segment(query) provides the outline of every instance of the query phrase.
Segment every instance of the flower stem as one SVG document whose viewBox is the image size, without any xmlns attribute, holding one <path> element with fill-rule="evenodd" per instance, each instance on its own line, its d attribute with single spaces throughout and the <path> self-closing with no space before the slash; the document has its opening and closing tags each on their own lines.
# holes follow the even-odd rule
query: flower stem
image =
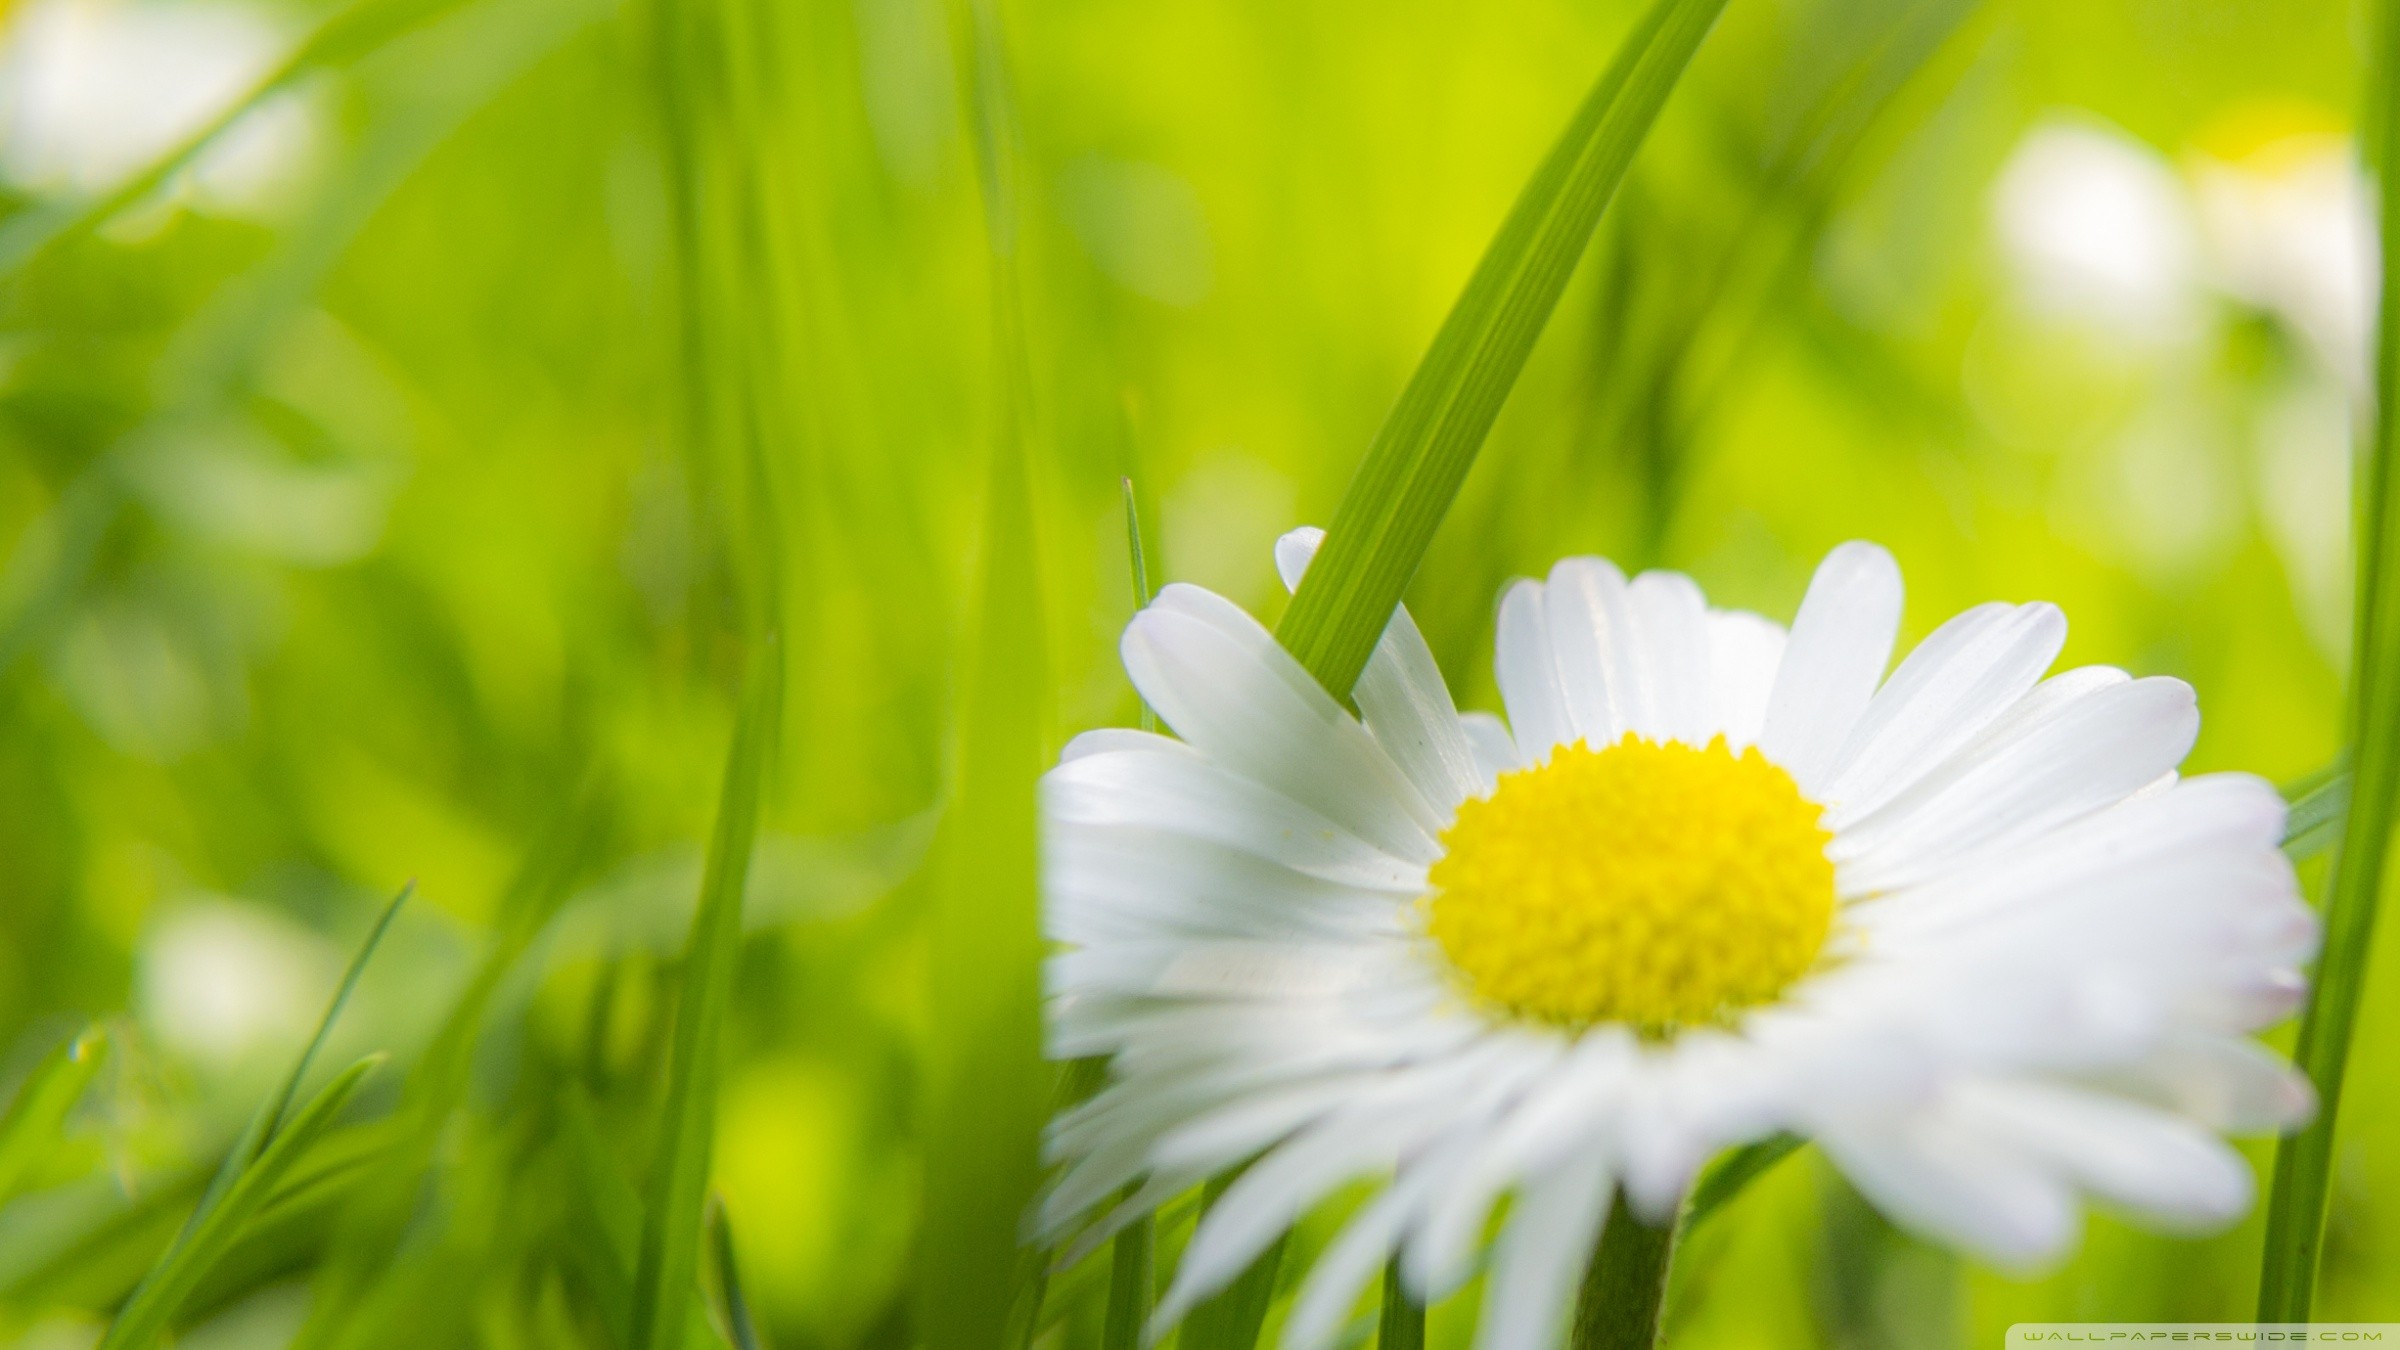
<svg viewBox="0 0 2400 1350">
<path fill-rule="evenodd" d="M 1571 1338 L 1572 1350 L 1651 1350 L 1655 1347 L 1675 1236 L 1674 1222 L 1657 1227 L 1645 1223 L 1629 1210 L 1621 1190 L 1614 1195 L 1597 1250 L 1583 1282 Z"/>
<path fill-rule="evenodd" d="M 1384 1275 L 1377 1345 L 1378 1350 L 1423 1350 L 1425 1343 L 1425 1309 L 1411 1298 L 1403 1285 L 1397 1255 L 1388 1265 Z"/>
</svg>

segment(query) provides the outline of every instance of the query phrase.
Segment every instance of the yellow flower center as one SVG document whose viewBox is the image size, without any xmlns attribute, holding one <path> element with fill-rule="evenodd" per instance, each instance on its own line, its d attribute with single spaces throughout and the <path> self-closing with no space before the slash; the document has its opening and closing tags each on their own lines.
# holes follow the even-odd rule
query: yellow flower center
<svg viewBox="0 0 2400 1350">
<path fill-rule="evenodd" d="M 1720 736 L 1704 749 L 1628 736 L 1597 752 L 1581 742 L 1558 748 L 1546 764 L 1501 776 L 1492 795 L 1464 803 L 1441 839 L 1445 854 L 1430 870 L 1429 930 L 1478 1001 L 1520 1017 L 1570 1028 L 1622 1021 L 1652 1036 L 1726 1019 L 1742 1009 L 1770 1002 L 1815 964 L 1831 930 L 1836 894 L 1820 807 L 1804 798 L 1790 775 L 1750 748 L 1736 756 Z"/>
</svg>

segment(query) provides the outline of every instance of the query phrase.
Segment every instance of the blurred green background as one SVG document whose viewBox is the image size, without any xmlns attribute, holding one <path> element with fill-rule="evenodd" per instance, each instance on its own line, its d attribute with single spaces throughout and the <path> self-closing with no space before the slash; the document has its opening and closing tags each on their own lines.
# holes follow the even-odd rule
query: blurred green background
<svg viewBox="0 0 2400 1350">
<path fill-rule="evenodd" d="M 348 9 L 192 0 L 14 0 L 0 23 L 0 1091 L 95 1018 L 112 1050 L 67 1136 L 0 1211 L 0 1342 L 88 1347 L 312 1026 L 349 951 L 404 880 L 419 888 L 335 1034 L 337 1050 L 393 1052 L 320 1169 L 281 1200 L 188 1306 L 182 1345 L 605 1345 L 606 1253 L 647 1162 L 675 981 L 749 634 L 780 633 L 786 701 L 715 1125 L 714 1179 L 768 1344 L 903 1348 L 946 1276 L 920 1242 L 928 1068 L 960 1048 L 927 954 L 989 884 L 997 923 L 1031 922 L 1009 849 L 988 875 L 944 817 L 977 688 L 1043 745 L 1136 715 L 1113 645 L 1133 603 L 1118 482 L 1134 480 L 1154 577 L 1204 583 L 1273 619 L 1272 539 L 1321 521 L 1519 185 L 1635 15 L 1626 0 L 1041 0 L 984 17 L 932 0 L 375 0 Z M 2069 658 L 2189 678 L 2206 715 L 2193 767 L 2301 777 L 2334 752 L 2348 621 L 2348 467 L 2373 280 L 2352 145 L 2363 13 L 2290 0 L 1735 0 L 1636 166 L 1410 595 L 1461 701 L 1492 708 L 1491 613 L 1500 585 L 1575 550 L 1691 571 L 1717 599 L 1787 617 L 1817 556 L 1851 536 L 1886 542 L 1907 572 L 1909 637 L 1974 601 L 2051 598 L 2071 616 Z M 1981 1270 L 1896 1234 L 1804 1152 L 1686 1251 L 1668 1321 L 1673 1347 L 1992 1345 L 2011 1321 L 2246 1316 L 2259 1236 L 2155 1237 L 2096 1216 L 2075 1259 L 2034 1277 Z M 2360 1023 L 2320 1316 L 2400 1318 L 2400 996 L 2387 950 Z M 402 1168 L 391 1125 L 445 1024 L 472 1048 L 462 1088 Z M 1106 1257 L 1052 1279 L 1036 1345 L 1096 1345 Z M 148 191 L 77 218 L 265 81 L 266 96 Z M 1466 1345 L 1473 1291 L 1433 1311 L 1434 1343 Z M 1015 650 L 1001 683 L 961 653 Z M 987 215 L 979 146 L 1008 187 Z"/>
</svg>

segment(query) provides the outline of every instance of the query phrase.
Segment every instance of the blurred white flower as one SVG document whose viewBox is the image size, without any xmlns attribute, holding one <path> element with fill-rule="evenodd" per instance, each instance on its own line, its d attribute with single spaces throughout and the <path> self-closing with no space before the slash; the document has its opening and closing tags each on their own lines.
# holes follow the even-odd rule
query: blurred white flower
<svg viewBox="0 0 2400 1350">
<path fill-rule="evenodd" d="M 2232 297 L 2277 316 L 2311 344 L 2320 359 L 2357 394 L 2365 393 L 2375 292 L 2378 281 L 2371 202 L 2350 140 L 2334 134 L 2284 138 L 2236 159 L 2200 158 L 2193 174 L 2210 279 Z"/>
<path fill-rule="evenodd" d="M 291 42 L 281 28 L 258 9 L 226 3 L 147 3 L 142 0 L 33 0 L 0 37 L 0 176 L 37 191 L 89 194 L 107 189 L 207 125 L 269 73 Z M 188 171 L 185 187 L 211 208 L 242 212 L 268 210 L 304 165 L 315 134 L 310 108 L 295 95 L 283 95 L 265 102 L 220 138 Z"/>
<path fill-rule="evenodd" d="M 193 897 L 174 906 L 152 929 L 137 960 L 137 1000 L 144 1022 L 162 1042 L 196 1059 L 218 1066 L 237 1062 L 257 1050 L 298 1043 L 334 981 L 336 956 L 324 940 L 268 909 L 229 897 Z"/>
<path fill-rule="evenodd" d="M 2110 127 L 2085 121 L 2052 120 L 2037 126 L 2021 141 L 1997 180 L 1994 199 L 1995 219 L 2003 251 L 2029 305 L 2045 314 L 2092 323 L 2124 336 L 2150 341 L 2170 340 L 2190 334 L 2196 324 L 2200 250 L 2193 206 L 2173 167 L 2157 152 Z"/>
<path fill-rule="evenodd" d="M 2262 411 L 2258 428 L 2257 495 L 2265 530 L 2282 559 L 2302 623 L 2312 639 L 2338 667 L 2346 663 L 2350 654 L 2352 581 L 2350 539 L 2352 405 L 2342 386 L 2329 378 L 2294 383 L 2276 394 Z"/>
</svg>

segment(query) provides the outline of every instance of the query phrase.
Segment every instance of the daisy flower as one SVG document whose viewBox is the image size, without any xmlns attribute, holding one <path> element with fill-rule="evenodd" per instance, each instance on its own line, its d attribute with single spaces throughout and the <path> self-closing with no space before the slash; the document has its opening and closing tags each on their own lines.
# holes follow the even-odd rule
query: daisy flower
<svg viewBox="0 0 2400 1350">
<path fill-rule="evenodd" d="M 1537 1350 L 1556 1341 L 1616 1190 L 1650 1224 L 1670 1222 L 1697 1170 L 1718 1151 L 1786 1131 L 1804 1136 L 1895 1221 L 2007 1265 L 2040 1263 L 2072 1242 L 2085 1194 L 2178 1228 L 2227 1222 L 2251 1201 L 2252 1173 L 2216 1132 L 2278 1129 L 2311 1110 L 2306 1082 L 2244 1035 L 2291 1012 L 2317 932 L 2278 844 L 2285 808 L 2271 786 L 2249 775 L 2176 776 L 2199 725 L 2189 686 L 2093 666 L 2045 678 L 2066 628 L 2050 604 L 1979 605 L 1938 628 L 1885 678 L 1901 610 L 1901 578 L 1885 550 L 1852 542 L 1821 565 L 1791 626 L 1709 606 L 1691 579 L 1575 557 L 1506 593 L 1499 615 L 1495 673 L 1509 720 L 1459 711 L 1406 611 L 1390 622 L 1345 711 L 1238 606 L 1194 586 L 1171 585 L 1127 627 L 1121 650 L 1132 681 L 1177 738 L 1116 729 L 1079 736 L 1043 783 L 1051 1054 L 1110 1057 L 1110 1085 L 1051 1125 L 1046 1152 L 1063 1169 L 1035 1219 L 1045 1239 L 1094 1243 L 1202 1180 L 1244 1168 L 1199 1223 L 1152 1327 L 1163 1331 L 1340 1187 L 1379 1181 L 1307 1273 L 1285 1322 L 1284 1345 L 1310 1350 L 1333 1341 L 1367 1283 L 1393 1256 L 1411 1293 L 1430 1303 L 1489 1265 L 1478 1343 L 1488 1350 Z M 1277 546 L 1286 584 L 1296 584 L 1320 535 L 1304 529 Z"/>
</svg>

